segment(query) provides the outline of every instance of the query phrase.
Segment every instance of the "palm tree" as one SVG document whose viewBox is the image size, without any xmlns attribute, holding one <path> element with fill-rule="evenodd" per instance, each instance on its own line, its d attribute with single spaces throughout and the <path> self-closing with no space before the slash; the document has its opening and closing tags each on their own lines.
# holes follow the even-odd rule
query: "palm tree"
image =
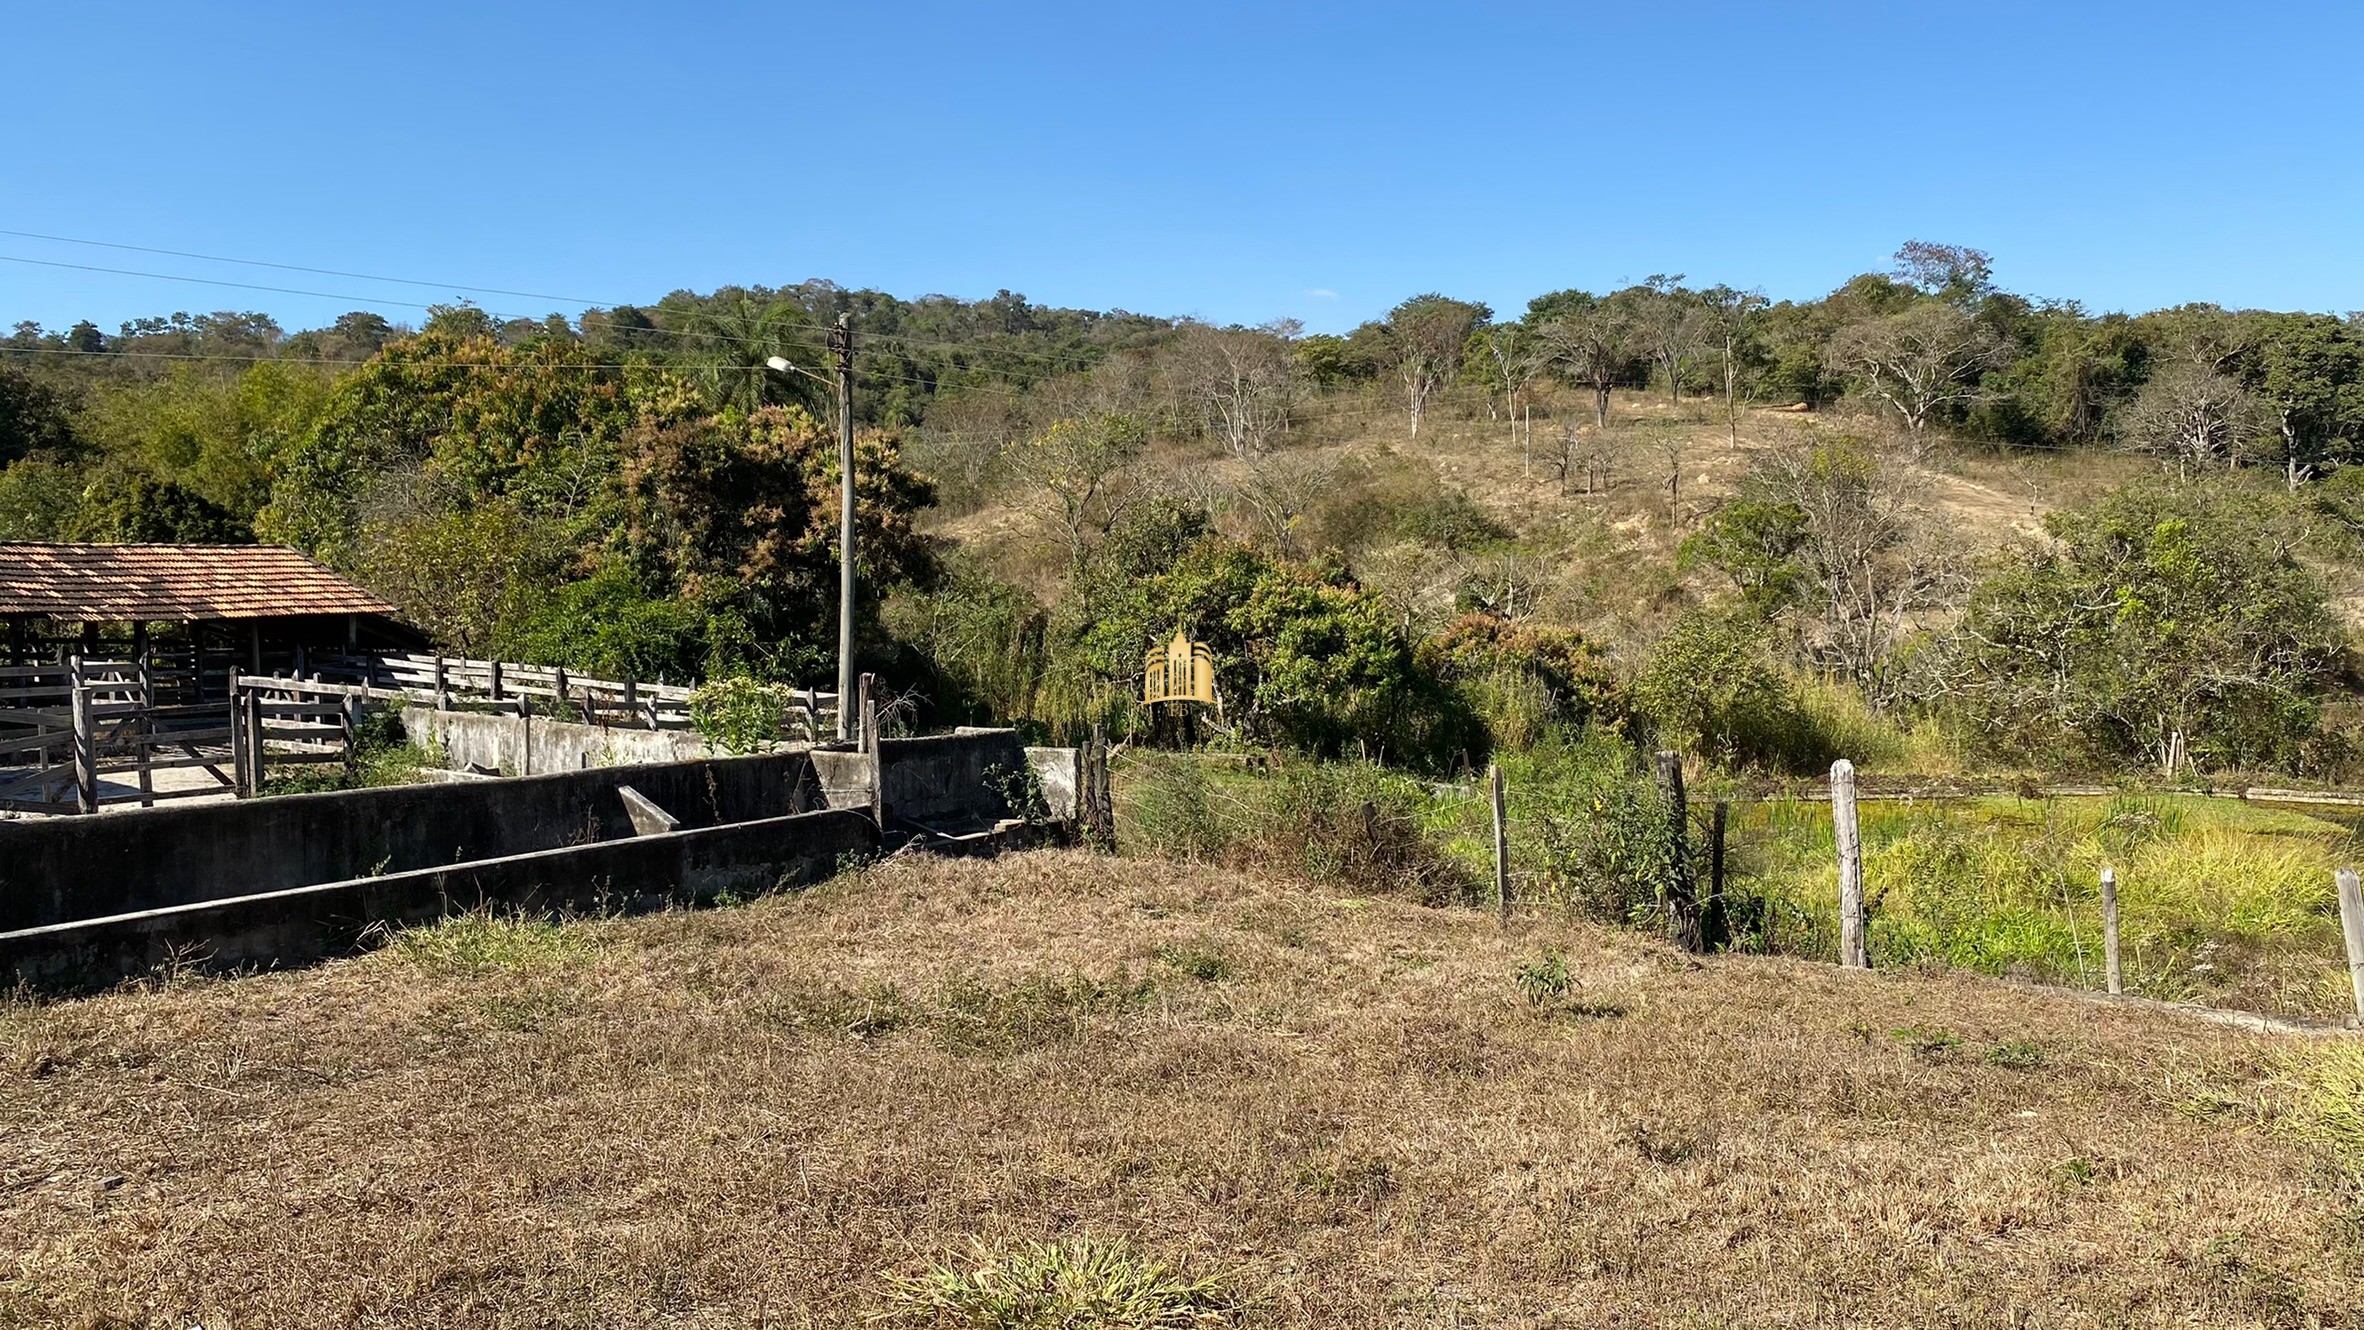
<svg viewBox="0 0 2364 1330">
<path fill-rule="evenodd" d="M 812 367 L 820 361 L 824 335 L 803 306 L 777 299 L 761 302 L 742 292 L 730 300 L 717 300 L 698 311 L 689 324 L 684 348 L 697 363 L 697 376 L 718 407 L 736 406 L 748 411 L 775 404 L 816 405 L 808 378 L 774 372 L 765 363 L 776 355 Z"/>
</svg>

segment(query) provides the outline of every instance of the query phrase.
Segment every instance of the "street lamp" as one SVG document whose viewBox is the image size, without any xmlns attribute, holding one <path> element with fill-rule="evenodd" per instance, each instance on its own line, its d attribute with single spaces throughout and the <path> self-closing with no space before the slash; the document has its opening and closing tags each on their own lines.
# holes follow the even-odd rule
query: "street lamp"
<svg viewBox="0 0 2364 1330">
<path fill-rule="evenodd" d="M 851 738 L 851 710 L 853 706 L 853 646 L 855 582 L 855 520 L 852 332 L 849 315 L 841 315 L 829 332 L 829 348 L 837 353 L 838 373 L 834 386 L 838 391 L 841 486 L 841 572 L 838 660 L 837 738 L 841 741 Z M 777 373 L 797 373 L 827 385 L 831 379 L 775 355 L 768 357 L 765 366 Z"/>
</svg>

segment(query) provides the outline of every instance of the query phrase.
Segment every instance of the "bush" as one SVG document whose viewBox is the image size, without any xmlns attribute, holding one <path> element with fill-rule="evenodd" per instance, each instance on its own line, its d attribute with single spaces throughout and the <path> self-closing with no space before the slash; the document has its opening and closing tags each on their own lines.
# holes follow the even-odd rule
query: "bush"
<svg viewBox="0 0 2364 1330">
<path fill-rule="evenodd" d="M 740 676 L 709 682 L 690 696 L 691 724 L 701 736 L 737 755 L 762 751 L 786 733 L 787 717 L 796 700 L 793 688 Z"/>
<path fill-rule="evenodd" d="M 1542 863 L 1543 895 L 1549 902 L 1616 925 L 1643 925 L 1658 916 L 1661 890 L 1671 876 L 1675 860 L 1668 805 L 1634 747 L 1614 734 L 1593 728 L 1571 742 L 1552 742 L 1527 755 L 1507 774 L 1518 805 L 1513 814 L 1536 829 L 1532 838 Z"/>
<path fill-rule="evenodd" d="M 1956 642 L 1963 668 L 1963 712 L 1975 741 L 1995 753 L 2061 763 L 2155 764 L 2178 731 L 2195 766 L 2303 769 L 2346 644 L 2322 581 L 2298 561 L 2289 539 L 2273 539 L 2281 513 L 2262 496 L 2217 487 L 2142 485 L 2046 517 L 2047 544 L 2023 543 L 1999 556 L 1973 592 Z"/>
<path fill-rule="evenodd" d="M 1483 725 L 1489 747 L 1525 748 L 1541 740 L 1551 727 L 1622 722 L 1626 702 L 1600 653 L 1576 630 L 1543 625 L 1515 624 L 1491 615 L 1469 613 L 1420 647 L 1417 661 L 1424 672 L 1451 686 Z"/>
<path fill-rule="evenodd" d="M 1724 765 L 1803 773 L 1825 768 L 1837 755 L 1804 710 L 1790 680 L 1770 661 L 1761 644 L 1762 628 L 1747 621 L 1696 612 L 1681 619 L 1653 651 L 1631 688 L 1634 713 L 1647 723 L 1658 747 L 1697 754 Z"/>
</svg>

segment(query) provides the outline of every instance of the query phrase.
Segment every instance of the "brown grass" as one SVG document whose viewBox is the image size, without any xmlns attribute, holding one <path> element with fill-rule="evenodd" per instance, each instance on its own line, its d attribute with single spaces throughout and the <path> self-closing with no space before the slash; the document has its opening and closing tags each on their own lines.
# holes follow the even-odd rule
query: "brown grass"
<svg viewBox="0 0 2364 1330">
<path fill-rule="evenodd" d="M 1222 1274 L 1253 1324 L 1284 1326 L 2352 1326 L 2364 1301 L 2364 1198 L 2324 1146 L 2274 1128 L 2293 1045 L 2153 1013 L 2096 1007 L 1951 976 L 1854 976 L 1780 959 L 1690 961 L 1650 941 L 1585 927 L 1320 896 L 1212 871 L 1048 851 L 994 862 L 901 862 L 748 908 L 543 928 L 476 921 L 311 971 L 0 1008 L 0 1326 L 849 1326 L 882 1306 L 888 1283 L 986 1244 L 1086 1236 L 1125 1243 L 1192 1276 Z M 1551 950 L 1580 986 L 1534 1005 L 1513 981 Z"/>
</svg>

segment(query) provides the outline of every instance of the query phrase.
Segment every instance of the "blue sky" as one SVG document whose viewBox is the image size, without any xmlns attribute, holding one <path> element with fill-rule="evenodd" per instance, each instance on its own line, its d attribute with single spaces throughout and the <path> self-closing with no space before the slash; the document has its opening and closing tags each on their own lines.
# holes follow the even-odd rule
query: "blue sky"
<svg viewBox="0 0 2364 1330">
<path fill-rule="evenodd" d="M 1514 312 L 1543 290 L 1617 285 L 1663 271 L 1812 298 L 1916 237 L 1985 247 L 2008 288 L 2130 311 L 2186 301 L 2338 311 L 2364 307 L 2357 61 L 2364 22 L 2356 6 L 2148 4 L 1336 5 L 36 4 L 10 0 L 0 64 L 11 128 L 0 156 L 0 228 L 607 301 L 651 300 L 674 288 L 824 278 L 908 294 L 1021 291 L 1040 302 L 1341 329 L 1432 288 Z M 316 299 L 0 262 L 0 322 L 101 323 L 178 309 L 259 308 L 301 327 L 357 306 L 417 319 L 403 304 L 455 294 L 0 236 L 0 255 L 282 285 L 370 299 Z M 495 312 L 540 315 L 569 302 L 480 295 Z"/>
</svg>

